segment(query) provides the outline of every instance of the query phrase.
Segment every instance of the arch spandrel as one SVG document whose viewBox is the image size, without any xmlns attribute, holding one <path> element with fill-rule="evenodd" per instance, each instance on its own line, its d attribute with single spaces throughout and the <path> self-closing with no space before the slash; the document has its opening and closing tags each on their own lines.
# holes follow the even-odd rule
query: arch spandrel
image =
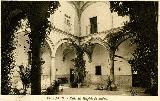
<svg viewBox="0 0 160 101">
<path fill-rule="evenodd" d="M 74 41 L 74 39 L 69 38 L 66 38 L 62 39 L 55 43 L 52 54 L 52 57 L 55 57 L 56 52 L 59 46 L 63 44 L 63 43 L 67 43 L 71 41 L 70 40 Z M 79 43 L 78 42 L 77 39 L 75 42 Z"/>
<path fill-rule="evenodd" d="M 102 45 L 104 47 L 108 50 L 109 49 L 109 45 L 108 47 L 107 42 L 103 41 L 100 37 L 95 37 L 97 38 L 90 37 L 92 38 L 88 38 L 87 40 L 83 40 L 85 41 L 81 44 L 85 43 L 98 44 Z"/>
</svg>

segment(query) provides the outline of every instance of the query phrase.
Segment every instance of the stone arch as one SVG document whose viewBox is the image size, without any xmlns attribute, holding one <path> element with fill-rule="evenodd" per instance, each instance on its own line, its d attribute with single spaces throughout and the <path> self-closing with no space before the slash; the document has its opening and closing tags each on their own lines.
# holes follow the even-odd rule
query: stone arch
<svg viewBox="0 0 160 101">
<path fill-rule="evenodd" d="M 51 57 L 55 56 L 53 54 L 54 49 L 54 45 L 51 39 L 47 36 L 45 39 L 45 40 L 48 44 L 51 50 Z"/>
<path fill-rule="evenodd" d="M 67 51 L 68 44 L 70 44 L 69 41 L 71 39 L 66 38 L 68 39 L 63 39 L 56 43 L 58 44 L 55 45 L 58 45 L 54 48 L 56 48 L 55 51 L 55 57 L 53 58 L 54 60 L 54 66 L 53 70 L 54 68 L 55 79 L 59 79 L 64 78 L 66 79 L 65 83 L 69 82 L 70 80 L 70 70 L 73 68 L 74 64 L 73 66 L 74 62 L 72 61 L 75 57 L 75 52 L 73 51 L 69 51 L 65 57 L 66 57 L 65 61 L 63 58 L 64 54 L 64 51 Z"/>
<path fill-rule="evenodd" d="M 102 46 L 107 50 L 105 51 L 109 51 L 109 48 L 106 42 L 104 42 L 101 38 L 97 37 L 99 38 L 95 38 L 91 37 L 92 38 L 88 38 L 87 41 L 86 39 L 84 43 L 81 44 L 83 44 L 86 43 L 92 45 L 90 48 L 90 50 L 91 54 L 89 56 L 87 53 L 89 60 L 90 63 L 92 60 L 92 54 L 94 49 L 94 45 L 97 44 L 101 45 Z"/>
<path fill-rule="evenodd" d="M 56 78 L 56 54 L 57 50 L 59 47 L 60 46 L 65 43 L 68 43 L 70 39 L 71 40 L 73 40 L 69 38 L 65 38 L 63 39 L 62 39 L 57 42 L 53 45 L 54 44 L 50 45 L 53 47 L 52 50 L 52 56 L 51 63 L 52 61 L 51 66 L 51 82 L 55 80 Z"/>
<path fill-rule="evenodd" d="M 114 56 L 115 56 L 114 60 L 115 68 L 114 66 L 115 76 L 115 81 L 116 85 L 122 87 L 122 88 L 125 87 L 132 87 L 133 80 L 131 79 L 133 79 L 132 68 L 130 64 L 128 62 L 129 59 L 133 58 L 132 51 L 133 53 L 135 46 L 133 45 L 134 46 L 130 46 L 130 41 L 132 38 L 130 37 L 128 37 L 122 40 L 121 41 L 117 47 L 117 49 Z"/>
<path fill-rule="evenodd" d="M 70 38 L 66 38 L 59 40 L 54 46 L 52 55 L 53 55 L 54 58 L 56 53 L 56 52 L 59 46 L 64 43 L 70 42 L 72 39 Z"/>
<path fill-rule="evenodd" d="M 53 50 L 53 57 L 55 57 L 56 52 L 59 46 L 62 45 L 62 44 L 67 42 L 67 40 L 66 39 L 62 39 L 56 43 Z"/>
<path fill-rule="evenodd" d="M 133 38 L 132 33 L 130 36 L 130 33 L 128 33 L 123 35 L 122 34 L 121 39 L 119 39 L 117 43 L 115 45 L 116 48 L 124 42 L 128 40 L 129 39 Z"/>
<path fill-rule="evenodd" d="M 136 46 L 136 44 L 131 43 L 131 41 L 133 38 L 133 37 L 128 36 L 128 37 L 120 39 L 119 43 L 118 41 L 116 45 L 115 44 L 116 51 L 119 50 L 119 47 L 128 41 L 130 41 L 129 44 L 130 42 L 130 44 L 127 45 L 130 45 L 130 49 L 131 47 L 131 46 L 135 48 Z M 133 50 L 132 51 L 133 53 Z M 133 56 L 133 55 L 132 54 L 132 56 Z M 125 59 L 125 58 L 124 57 L 124 59 Z"/>
<path fill-rule="evenodd" d="M 107 49 L 108 50 L 109 50 L 109 46 L 108 46 L 107 42 L 103 41 L 102 39 L 98 37 L 99 38 L 94 38 L 93 37 L 89 38 L 87 41 L 86 39 L 84 43 L 87 43 L 96 44 L 96 43 L 101 45 Z"/>
</svg>

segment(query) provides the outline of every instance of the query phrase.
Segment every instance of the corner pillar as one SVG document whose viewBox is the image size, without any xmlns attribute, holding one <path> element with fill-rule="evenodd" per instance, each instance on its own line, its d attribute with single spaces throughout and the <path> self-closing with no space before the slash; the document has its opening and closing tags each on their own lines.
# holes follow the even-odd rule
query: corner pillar
<svg viewBox="0 0 160 101">
<path fill-rule="evenodd" d="M 51 57 L 51 68 L 50 72 L 51 70 L 50 75 L 50 83 L 52 83 L 56 78 L 56 72 L 55 61 L 55 57 Z"/>
<path fill-rule="evenodd" d="M 116 50 L 112 49 L 109 51 L 110 59 L 110 74 L 111 86 L 110 84 L 111 90 L 116 90 L 117 86 L 116 88 L 114 73 L 114 59 L 115 51 Z"/>
</svg>

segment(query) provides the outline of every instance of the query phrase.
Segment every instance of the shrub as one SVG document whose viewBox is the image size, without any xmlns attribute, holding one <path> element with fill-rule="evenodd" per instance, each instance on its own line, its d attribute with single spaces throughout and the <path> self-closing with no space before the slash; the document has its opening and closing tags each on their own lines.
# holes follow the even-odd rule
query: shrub
<svg viewBox="0 0 160 101">
<path fill-rule="evenodd" d="M 46 95 L 54 95 L 58 93 L 59 92 L 59 88 L 60 82 L 56 80 L 52 83 L 51 84 L 46 90 Z"/>
</svg>

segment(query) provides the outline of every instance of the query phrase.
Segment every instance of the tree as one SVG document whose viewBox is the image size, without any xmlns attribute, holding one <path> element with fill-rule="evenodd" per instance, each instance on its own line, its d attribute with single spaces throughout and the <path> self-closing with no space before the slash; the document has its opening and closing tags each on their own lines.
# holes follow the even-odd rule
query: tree
<svg viewBox="0 0 160 101">
<path fill-rule="evenodd" d="M 148 87 L 146 88 L 151 89 L 150 92 L 151 94 L 156 95 L 158 94 L 158 70 L 157 63 L 158 65 L 158 32 L 157 28 L 158 22 L 158 2 L 121 2 L 119 1 L 117 2 L 112 1 L 110 2 L 111 6 L 110 8 L 112 12 L 114 11 L 118 13 L 119 15 L 123 16 L 128 15 L 130 18 L 130 22 L 125 26 L 127 31 L 128 29 L 130 34 L 131 33 L 134 34 L 135 39 L 134 42 L 137 46 L 137 47 L 133 55 L 134 55 L 134 59 L 130 61 L 132 68 L 136 69 L 141 75 L 138 76 L 140 76 L 141 84 L 142 87 Z M 150 83 L 153 79 L 154 83 Z"/>
<path fill-rule="evenodd" d="M 14 9 L 14 5 L 13 1 L 12 4 L 9 2 L 3 2 L 5 1 L 1 2 L 2 4 L 1 9 L 2 13 L 1 11 L 2 16 L 1 14 L 2 22 L 1 21 L 2 25 L 2 28 L 1 26 L 2 32 L 1 31 L 2 39 L 1 37 L 2 41 L 2 48 L 1 46 L 2 51 L 1 56 L 2 54 L 1 61 L 2 64 L 1 69 L 1 73 L 2 77 L 1 80 L 1 84 L 2 90 L 1 88 L 1 93 L 7 95 L 5 94 L 9 94 L 11 90 L 11 86 L 12 84 L 10 82 L 11 77 L 10 76 L 11 71 L 14 67 L 14 65 L 12 63 L 14 62 L 13 57 L 13 51 L 15 48 L 13 41 L 14 37 L 14 34 L 13 34 L 16 29 L 17 31 L 16 26 L 18 25 L 18 21 L 22 18 L 24 17 L 24 15 L 21 10 L 16 9 L 16 6 Z"/>
<path fill-rule="evenodd" d="M 55 1 L 35 2 L 23 2 L 3 1 L 2 4 L 2 29 L 2 59 L 1 57 L 2 63 L 2 88 L 3 86 L 2 90 L 1 88 L 2 94 L 9 94 L 10 90 L 11 90 L 10 77 L 9 75 L 12 68 L 14 68 L 14 66 L 11 67 L 12 62 L 14 61 L 12 51 L 14 50 L 13 41 L 14 37 L 13 33 L 17 24 L 19 20 L 25 16 L 27 16 L 28 19 L 30 24 L 31 32 L 30 38 L 31 42 L 31 48 L 30 46 L 32 56 L 31 66 L 31 93 L 34 94 L 41 94 L 41 71 L 40 51 L 40 46 L 44 39 L 46 34 L 45 35 L 46 30 L 49 26 L 49 22 L 47 18 L 51 15 L 49 14 L 53 14 L 55 9 L 58 7 L 59 3 L 60 2 Z"/>
</svg>

